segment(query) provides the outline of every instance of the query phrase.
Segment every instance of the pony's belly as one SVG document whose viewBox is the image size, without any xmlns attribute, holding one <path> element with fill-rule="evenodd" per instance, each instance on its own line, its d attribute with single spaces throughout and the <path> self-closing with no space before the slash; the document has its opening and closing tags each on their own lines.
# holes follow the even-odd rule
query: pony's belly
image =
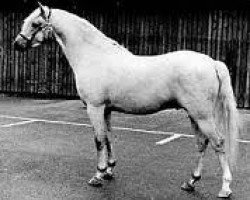
<svg viewBox="0 0 250 200">
<path fill-rule="evenodd" d="M 127 102 L 126 103 L 122 102 L 120 103 L 111 104 L 110 107 L 113 111 L 116 111 L 129 114 L 136 114 L 140 115 L 147 114 L 152 114 L 157 112 L 163 110 L 171 108 L 180 108 L 180 106 L 176 100 L 170 100 L 163 102 L 159 102 L 148 104 L 144 104 L 140 105 Z"/>
</svg>

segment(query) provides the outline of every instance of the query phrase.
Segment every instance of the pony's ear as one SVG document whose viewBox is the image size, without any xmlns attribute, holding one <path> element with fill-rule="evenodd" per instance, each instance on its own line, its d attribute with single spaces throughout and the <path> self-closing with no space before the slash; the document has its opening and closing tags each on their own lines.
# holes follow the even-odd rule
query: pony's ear
<svg viewBox="0 0 250 200">
<path fill-rule="evenodd" d="M 41 13 L 41 15 L 45 17 L 45 9 L 43 5 L 38 1 L 38 5 L 40 9 Z"/>
</svg>

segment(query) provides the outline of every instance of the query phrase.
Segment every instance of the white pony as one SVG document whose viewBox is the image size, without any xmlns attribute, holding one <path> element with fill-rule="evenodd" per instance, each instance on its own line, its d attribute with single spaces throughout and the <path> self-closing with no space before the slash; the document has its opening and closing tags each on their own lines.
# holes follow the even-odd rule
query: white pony
<svg viewBox="0 0 250 200">
<path fill-rule="evenodd" d="M 110 120 L 112 111 L 116 111 L 133 114 L 150 114 L 168 108 L 182 108 L 186 110 L 190 118 L 197 140 L 198 150 L 200 154 L 197 166 L 194 170 L 191 179 L 182 185 L 182 189 L 190 191 L 194 190 L 194 184 L 201 178 L 202 162 L 207 146 L 209 142 L 217 154 L 223 171 L 222 188 L 219 193 L 218 197 L 229 197 L 231 193 L 230 184 L 232 180 L 231 167 L 235 164 L 237 149 L 237 140 L 239 129 L 239 123 L 237 110 L 228 70 L 224 63 L 214 60 L 208 56 L 200 53 L 189 51 L 178 51 L 156 56 L 136 56 L 113 40 L 106 36 L 86 20 L 66 11 L 58 9 L 50 9 L 39 4 L 39 8 L 33 11 L 24 21 L 21 31 L 15 39 L 15 47 L 22 50 L 39 45 L 49 37 L 49 33 L 53 33 L 57 41 L 63 50 L 74 72 L 77 89 L 80 97 L 87 106 L 87 111 L 95 131 L 95 142 L 97 150 L 97 173 L 88 181 L 91 186 L 101 186 L 104 179 L 113 179 L 113 169 L 116 163 L 108 135 L 111 131 Z"/>
</svg>

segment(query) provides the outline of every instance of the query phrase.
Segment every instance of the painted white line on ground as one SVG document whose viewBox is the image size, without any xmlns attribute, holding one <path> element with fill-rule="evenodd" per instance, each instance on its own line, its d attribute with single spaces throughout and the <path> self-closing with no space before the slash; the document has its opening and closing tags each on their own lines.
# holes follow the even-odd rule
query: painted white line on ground
<svg viewBox="0 0 250 200">
<path fill-rule="evenodd" d="M 0 117 L 5 118 L 16 119 L 25 120 L 25 124 L 27 120 L 28 122 L 26 123 L 37 122 L 43 122 L 56 124 L 71 125 L 77 126 L 92 127 L 92 125 L 90 124 L 78 123 L 74 122 L 62 121 L 58 121 L 42 119 L 34 118 L 20 117 L 5 115 L 0 115 Z M 113 129 L 127 131 L 143 133 L 153 134 L 168 135 L 172 135 L 177 134 L 181 136 L 182 137 L 190 138 L 194 138 L 196 136 L 192 135 L 179 133 L 172 132 L 158 131 L 147 130 L 143 129 L 138 129 L 123 127 L 113 127 Z M 238 142 L 243 143 L 250 143 L 250 140 L 237 139 Z"/>
<path fill-rule="evenodd" d="M 172 141 L 181 137 L 184 137 L 180 134 L 175 134 L 169 137 L 164 139 L 157 142 L 156 141 L 156 145 L 163 145 L 167 143 Z"/>
<path fill-rule="evenodd" d="M 17 119 L 33 121 L 40 122 L 52 123 L 56 124 L 71 125 L 79 126 L 92 127 L 92 125 L 90 124 L 79 123 L 64 121 L 59 121 L 49 120 L 34 118 L 19 117 L 6 115 L 0 115 L 0 117 L 13 119 Z M 173 132 L 155 131 L 141 129 L 137 129 L 124 127 L 115 127 L 114 125 L 113 129 L 120 130 L 135 132 L 147 133 L 152 134 L 172 135 L 176 133 Z M 192 137 L 194 136 L 190 135 L 182 134 L 186 137 Z"/>
<path fill-rule="evenodd" d="M 35 122 L 35 120 L 30 120 L 28 121 L 23 121 L 14 123 L 1 125 L 0 127 L 6 128 L 14 126 L 27 124 L 30 123 Z"/>
<path fill-rule="evenodd" d="M 90 124 L 77 123 L 73 122 L 62 121 L 58 121 L 48 120 L 40 119 L 35 120 L 38 122 L 42 122 L 55 124 L 70 125 L 79 126 L 90 127 L 94 127 Z"/>
<path fill-rule="evenodd" d="M 166 135 L 173 135 L 176 133 L 172 132 L 156 131 L 147 130 L 143 129 L 136 129 L 132 128 L 120 127 L 112 127 L 113 129 L 118 130 L 128 131 L 135 132 L 146 133 L 151 134 Z"/>
<path fill-rule="evenodd" d="M 238 142 L 241 143 L 250 143 L 250 140 L 237 139 Z"/>
<path fill-rule="evenodd" d="M 20 117 L 5 115 L 0 115 L 0 117 L 5 118 L 15 119 L 26 120 L 36 122 L 42 122 L 51 123 L 58 124 L 71 125 L 80 126 L 91 127 L 93 126 L 89 124 L 77 123 L 75 122 L 61 121 L 48 120 L 44 119 L 32 118 Z"/>
</svg>

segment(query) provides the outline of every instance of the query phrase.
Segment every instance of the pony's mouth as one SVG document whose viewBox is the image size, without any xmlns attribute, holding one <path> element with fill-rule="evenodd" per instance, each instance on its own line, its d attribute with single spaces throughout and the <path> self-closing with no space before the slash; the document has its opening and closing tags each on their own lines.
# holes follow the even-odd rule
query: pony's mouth
<svg viewBox="0 0 250 200">
<path fill-rule="evenodd" d="M 33 43 L 35 44 L 31 44 L 30 47 L 35 48 L 41 45 L 41 43 Z"/>
<path fill-rule="evenodd" d="M 14 44 L 14 46 L 15 50 L 20 51 L 25 51 L 31 48 L 35 48 L 41 45 L 42 43 L 43 42 L 38 42 L 34 43 L 26 42 L 15 41 Z"/>
<path fill-rule="evenodd" d="M 14 43 L 14 49 L 20 51 L 24 51 L 28 49 L 29 48 L 28 45 L 22 44 L 24 43 L 20 43 L 16 41 Z"/>
</svg>

